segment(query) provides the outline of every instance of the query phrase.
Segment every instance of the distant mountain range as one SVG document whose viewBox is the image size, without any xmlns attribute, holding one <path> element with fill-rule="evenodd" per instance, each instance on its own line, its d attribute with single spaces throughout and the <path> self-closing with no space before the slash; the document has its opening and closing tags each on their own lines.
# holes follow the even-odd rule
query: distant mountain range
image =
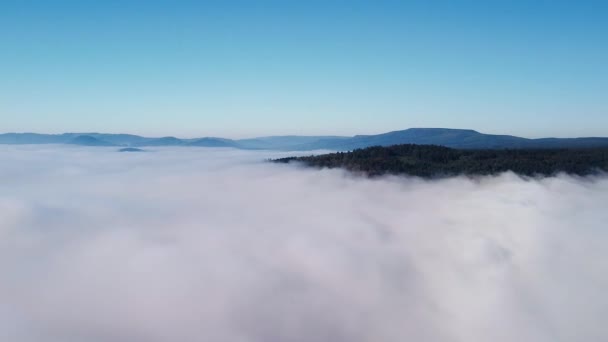
<svg viewBox="0 0 608 342">
<path fill-rule="evenodd" d="M 228 147 L 240 149 L 255 149 L 300 151 L 325 149 L 330 150 L 345 151 L 373 146 L 385 146 L 405 144 L 437 145 L 460 149 L 516 149 L 539 148 L 577 148 L 608 147 L 608 137 L 556 138 L 549 138 L 531 139 L 507 135 L 494 135 L 480 133 L 474 130 L 462 129 L 430 128 L 412 128 L 403 130 L 374 135 L 338 136 L 274 136 L 235 140 L 215 137 L 206 137 L 191 139 L 183 139 L 172 137 L 151 138 L 128 134 L 76 133 L 52 134 L 22 133 L 10 133 L 0 134 L 0 144 L 69 144 L 85 146 L 110 146 L 133 147 L 158 146 L 191 146 L 214 147 Z"/>
</svg>

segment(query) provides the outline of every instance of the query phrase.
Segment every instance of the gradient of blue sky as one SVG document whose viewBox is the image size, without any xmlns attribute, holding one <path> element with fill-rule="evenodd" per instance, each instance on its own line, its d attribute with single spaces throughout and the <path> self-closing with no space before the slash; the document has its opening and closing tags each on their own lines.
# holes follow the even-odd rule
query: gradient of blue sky
<svg viewBox="0 0 608 342">
<path fill-rule="evenodd" d="M 471 128 L 490 133 L 506 133 L 527 136 L 608 136 L 608 1 L 600 1 L 298 1 L 1 1 L 0 11 L 0 131 L 34 131 L 41 132 L 94 131 L 186 136 L 212 135 L 234 137 L 273 134 L 344 134 L 373 133 L 412 127 Z"/>
</svg>

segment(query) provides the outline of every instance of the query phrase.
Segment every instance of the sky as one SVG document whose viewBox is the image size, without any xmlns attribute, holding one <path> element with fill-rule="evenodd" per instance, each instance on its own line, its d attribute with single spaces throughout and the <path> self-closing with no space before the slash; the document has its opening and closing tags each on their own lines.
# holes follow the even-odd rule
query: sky
<svg viewBox="0 0 608 342">
<path fill-rule="evenodd" d="M 249 137 L 259 135 L 292 134 L 370 134 L 415 127 L 471 128 L 486 133 L 501 133 L 532 137 L 608 136 L 608 1 L 331 1 L 59 1 L 0 1 L 0 8 L 0 132 L 116 132 L 150 135 Z"/>
</svg>

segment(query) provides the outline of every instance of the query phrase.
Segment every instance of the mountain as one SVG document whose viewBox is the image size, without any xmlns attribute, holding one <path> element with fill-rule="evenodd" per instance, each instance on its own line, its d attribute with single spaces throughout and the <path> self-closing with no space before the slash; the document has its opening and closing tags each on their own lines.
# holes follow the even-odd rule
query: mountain
<svg viewBox="0 0 608 342">
<path fill-rule="evenodd" d="M 608 138 L 554 138 L 530 139 L 508 135 L 498 135 L 484 134 L 474 130 L 464 129 L 424 128 L 411 128 L 404 130 L 391 132 L 375 135 L 358 135 L 351 138 L 323 139 L 307 144 L 300 145 L 294 150 L 312 150 L 321 149 L 347 151 L 359 148 L 364 148 L 372 146 L 387 146 L 403 144 L 436 145 L 461 149 L 490 149 L 555 148 L 580 148 L 603 147 L 608 146 Z"/>
<path fill-rule="evenodd" d="M 350 150 L 372 146 L 386 146 L 402 144 L 410 144 L 437 145 L 456 148 L 483 149 L 492 148 L 522 148 L 527 147 L 528 139 L 505 135 L 493 135 L 483 134 L 473 130 L 461 129 L 427 128 L 413 128 L 405 130 L 396 131 L 375 135 L 359 135 L 346 139 L 328 139 L 320 140 L 311 144 L 301 146 L 302 150 L 326 149 L 333 150 Z M 608 138 L 605 143 L 608 145 Z"/>
<path fill-rule="evenodd" d="M 82 135 L 90 136 L 99 140 L 104 141 L 113 145 L 120 145 L 129 146 L 138 144 L 151 139 L 147 138 L 136 135 L 128 134 L 115 134 L 93 133 L 83 133 Z"/>
<path fill-rule="evenodd" d="M 99 139 L 89 135 L 81 135 L 74 138 L 67 142 L 69 144 L 79 145 L 86 146 L 115 146 L 115 144 L 102 140 Z"/>
<path fill-rule="evenodd" d="M 137 142 L 132 145 L 136 146 L 175 146 L 184 145 L 185 143 L 184 141 L 175 137 L 169 136 L 170 137 L 154 138 L 145 138 L 145 140 Z"/>
<path fill-rule="evenodd" d="M 137 148 L 129 147 L 125 147 L 127 148 L 122 148 L 117 151 L 119 152 L 145 152 L 145 150 Z"/>
<path fill-rule="evenodd" d="M 338 141 L 342 139 L 350 139 L 350 137 L 328 136 L 299 136 L 290 135 L 286 136 L 271 136 L 246 139 L 241 139 L 236 141 L 241 148 L 250 149 L 259 149 L 282 150 L 289 150 L 300 149 L 304 146 L 324 140 L 334 140 Z"/>
<path fill-rule="evenodd" d="M 75 136 L 69 133 L 58 135 L 47 134 L 27 133 L 6 133 L 4 134 L 0 134 L 0 144 L 57 144 L 66 143 Z"/>
<path fill-rule="evenodd" d="M 230 139 L 219 138 L 211 137 L 204 138 L 196 139 L 186 144 L 187 146 L 210 147 L 226 147 L 239 148 L 238 144 L 234 141 Z"/>
<path fill-rule="evenodd" d="M 0 134 L 0 144 L 74 144 L 92 146 L 123 146 L 130 147 L 165 146 L 229 147 L 243 149 L 291 150 L 295 151 L 320 150 L 330 150 L 345 151 L 373 146 L 386 146 L 406 144 L 436 145 L 460 149 L 518 149 L 541 148 L 581 148 L 608 147 L 608 138 L 602 137 L 568 138 L 551 138 L 531 139 L 508 135 L 500 135 L 484 134 L 474 130 L 466 129 L 424 128 L 411 128 L 405 130 L 395 131 L 374 135 L 358 135 L 350 137 L 338 136 L 272 136 L 235 140 L 216 137 L 206 137 L 190 139 L 182 139 L 174 137 L 153 138 L 127 134 L 81 133 L 48 134 L 26 133 L 10 133 Z"/>
</svg>

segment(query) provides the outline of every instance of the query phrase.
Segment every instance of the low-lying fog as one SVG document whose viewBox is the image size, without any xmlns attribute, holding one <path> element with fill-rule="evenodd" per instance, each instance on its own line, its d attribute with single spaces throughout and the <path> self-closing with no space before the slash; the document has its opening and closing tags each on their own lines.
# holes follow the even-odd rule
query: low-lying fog
<svg viewBox="0 0 608 342">
<path fill-rule="evenodd" d="M 475 179 L 457 178 L 434 181 L 392 177 L 373 180 L 350 176 L 339 170 L 319 170 L 263 162 L 264 158 L 293 155 L 289 153 L 196 148 L 160 148 L 148 153 L 118 153 L 116 149 L 55 146 L 0 146 L 0 340 L 15 342 L 161 342 L 190 341 L 275 342 L 509 341 L 608 341 L 608 177 L 578 178 L 563 176 L 532 181 L 512 174 Z"/>
</svg>

